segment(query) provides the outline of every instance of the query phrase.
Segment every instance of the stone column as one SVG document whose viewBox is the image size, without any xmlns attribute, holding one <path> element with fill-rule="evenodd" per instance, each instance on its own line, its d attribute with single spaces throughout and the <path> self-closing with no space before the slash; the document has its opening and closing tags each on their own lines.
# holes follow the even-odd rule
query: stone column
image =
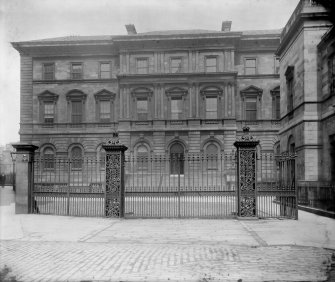
<svg viewBox="0 0 335 282">
<path fill-rule="evenodd" d="M 124 217 L 125 201 L 125 197 L 124 193 L 125 187 L 124 162 L 125 162 L 125 152 L 128 148 L 124 145 L 119 142 L 118 133 L 113 133 L 113 138 L 106 143 L 101 146 L 106 152 L 106 180 L 105 203 L 105 217 Z"/>
<path fill-rule="evenodd" d="M 192 118 L 193 112 L 193 108 L 192 110 L 193 104 L 193 98 L 194 100 L 193 96 L 192 85 L 190 84 L 188 85 L 189 99 L 189 118 Z"/>
<path fill-rule="evenodd" d="M 256 155 L 256 147 L 259 143 L 259 141 L 254 139 L 254 137 L 249 134 L 249 127 L 243 127 L 243 135 L 233 144 L 237 149 L 237 188 L 238 198 L 237 196 L 238 216 L 241 217 L 257 217 L 257 173 L 256 164 L 257 160 Z"/>
<path fill-rule="evenodd" d="M 35 145 L 29 144 L 20 143 L 11 145 L 16 149 L 16 166 L 15 181 L 16 185 L 15 204 L 15 214 L 22 214 L 33 213 L 34 203 L 32 203 L 33 182 L 34 180 L 33 171 L 34 151 L 39 148 Z"/>
<path fill-rule="evenodd" d="M 130 54 L 128 53 L 126 53 L 126 73 L 130 73 Z"/>
<path fill-rule="evenodd" d="M 231 50 L 231 69 L 229 70 L 234 71 L 235 67 L 235 51 L 233 50 Z"/>
<path fill-rule="evenodd" d="M 192 51 L 188 51 L 188 72 L 192 72 Z"/>
</svg>

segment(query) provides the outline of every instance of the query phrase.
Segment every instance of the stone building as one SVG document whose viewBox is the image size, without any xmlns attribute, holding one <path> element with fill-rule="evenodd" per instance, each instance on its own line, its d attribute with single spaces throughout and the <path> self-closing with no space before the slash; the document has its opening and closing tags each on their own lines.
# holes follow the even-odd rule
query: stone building
<svg viewBox="0 0 335 282">
<path fill-rule="evenodd" d="M 275 55 L 280 39 L 280 30 L 252 31 L 231 31 L 231 22 L 223 22 L 221 31 L 197 30 L 163 31 L 138 33 L 134 25 L 126 25 L 128 35 L 114 36 L 74 36 L 13 43 L 14 48 L 21 53 L 21 85 L 20 136 L 21 142 L 27 142 L 39 146 L 38 153 L 44 156 L 71 157 L 87 156 L 94 157 L 101 155 L 101 146 L 117 129 L 121 140 L 129 148 L 128 152 L 138 155 L 201 152 L 213 154 L 232 151 L 235 138 L 242 133 L 242 127 L 248 125 L 255 136 L 261 140 L 261 150 L 270 152 L 274 149 L 280 124 L 280 112 L 285 115 L 285 109 L 280 110 L 279 61 Z"/>
<path fill-rule="evenodd" d="M 335 181 L 334 140 L 335 136 L 334 81 L 334 32 L 328 17 L 328 13 L 322 6 L 310 1 L 300 1 L 281 34 L 281 40 L 277 53 L 280 58 L 280 73 L 281 111 L 281 127 L 279 133 L 281 152 L 290 151 L 297 151 L 296 176 L 299 185 L 304 185 L 308 182 L 321 181 Z"/>
</svg>

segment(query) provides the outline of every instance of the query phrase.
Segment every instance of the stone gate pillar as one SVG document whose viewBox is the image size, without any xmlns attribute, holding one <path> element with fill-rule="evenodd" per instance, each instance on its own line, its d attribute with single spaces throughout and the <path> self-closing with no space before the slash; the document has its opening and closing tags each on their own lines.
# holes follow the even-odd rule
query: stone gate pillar
<svg viewBox="0 0 335 282">
<path fill-rule="evenodd" d="M 124 198 L 125 182 L 124 171 L 125 151 L 128 149 L 125 145 L 121 144 L 118 137 L 118 133 L 113 133 L 113 138 L 106 143 L 102 145 L 106 152 L 106 169 L 105 171 L 106 175 L 105 210 L 105 217 L 124 217 Z"/>
<path fill-rule="evenodd" d="M 16 150 L 15 154 L 16 156 L 16 165 L 15 182 L 16 186 L 15 201 L 15 214 L 24 214 L 31 213 L 33 208 L 32 204 L 32 200 L 33 178 L 33 168 L 34 152 L 38 147 L 31 144 L 17 143 L 12 145 Z"/>
<path fill-rule="evenodd" d="M 259 141 L 254 139 L 254 137 L 249 134 L 249 127 L 243 127 L 243 135 L 233 144 L 237 149 L 237 174 L 238 212 L 238 216 L 243 217 L 256 217 L 257 199 L 257 165 L 256 167 L 257 160 L 256 151 L 256 147 L 259 143 Z"/>
</svg>

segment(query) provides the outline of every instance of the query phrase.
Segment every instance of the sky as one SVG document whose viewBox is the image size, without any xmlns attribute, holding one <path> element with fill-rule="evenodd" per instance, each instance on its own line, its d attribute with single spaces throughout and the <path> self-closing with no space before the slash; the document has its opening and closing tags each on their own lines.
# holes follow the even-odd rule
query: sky
<svg viewBox="0 0 335 282">
<path fill-rule="evenodd" d="M 10 42 L 22 41 L 73 35 L 126 35 L 125 24 L 131 23 L 135 25 L 138 32 L 144 32 L 161 30 L 201 29 L 220 30 L 222 21 L 232 20 L 232 31 L 268 29 L 278 29 L 283 28 L 300 0 L 0 0 L 0 146 L 19 141 L 20 75 L 20 58 L 18 52 L 11 46 Z"/>
</svg>

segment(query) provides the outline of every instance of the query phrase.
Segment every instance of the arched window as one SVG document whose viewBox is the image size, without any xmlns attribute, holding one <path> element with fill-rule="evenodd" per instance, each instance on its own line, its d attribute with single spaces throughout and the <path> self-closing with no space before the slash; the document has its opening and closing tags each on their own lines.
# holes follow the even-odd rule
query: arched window
<svg viewBox="0 0 335 282">
<path fill-rule="evenodd" d="M 54 150 L 50 147 L 48 147 L 43 150 L 43 155 L 44 169 L 49 170 L 53 170 L 55 167 Z"/>
<path fill-rule="evenodd" d="M 205 151 L 206 155 L 207 163 L 207 169 L 210 170 L 214 170 L 218 169 L 218 147 L 214 144 L 212 143 L 207 146 Z"/>
<path fill-rule="evenodd" d="M 148 166 L 149 158 L 149 154 L 148 149 L 147 147 L 143 145 L 139 145 L 137 148 L 136 152 L 137 156 L 137 169 L 140 171 L 148 171 L 149 165 Z"/>
<path fill-rule="evenodd" d="M 76 146 L 71 149 L 71 156 L 72 168 L 75 169 L 82 169 L 83 157 L 82 153 L 82 149 L 78 146 Z"/>
<path fill-rule="evenodd" d="M 170 174 L 176 175 L 177 174 L 184 174 L 184 147 L 179 143 L 175 143 L 171 146 L 170 151 Z"/>
</svg>

